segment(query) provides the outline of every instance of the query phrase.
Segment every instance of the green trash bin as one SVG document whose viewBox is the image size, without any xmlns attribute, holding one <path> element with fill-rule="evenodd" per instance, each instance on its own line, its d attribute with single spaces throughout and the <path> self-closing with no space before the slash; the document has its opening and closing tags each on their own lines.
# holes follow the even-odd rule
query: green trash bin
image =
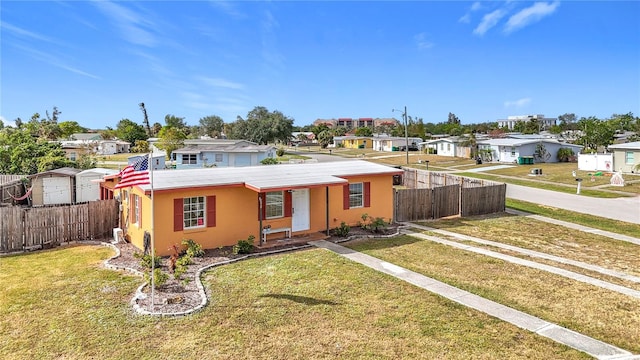
<svg viewBox="0 0 640 360">
<path fill-rule="evenodd" d="M 523 165 L 523 157 L 518 157 L 518 163 L 519 165 Z"/>
</svg>

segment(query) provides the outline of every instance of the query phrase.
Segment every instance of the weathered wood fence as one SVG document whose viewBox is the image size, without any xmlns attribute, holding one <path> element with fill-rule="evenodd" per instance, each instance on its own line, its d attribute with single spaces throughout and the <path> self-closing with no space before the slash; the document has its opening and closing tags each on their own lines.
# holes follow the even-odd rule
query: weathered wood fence
<svg viewBox="0 0 640 360">
<path fill-rule="evenodd" d="M 18 206 L 0 207 L 0 253 L 26 251 L 54 247 L 66 242 L 107 238 L 113 235 L 113 228 L 118 227 L 118 202 L 114 200 L 100 200 L 81 204 L 39 207 L 24 207 Z"/>
<path fill-rule="evenodd" d="M 25 175 L 10 175 L 0 174 L 0 203 L 7 203 L 11 204 L 15 203 L 14 198 L 18 198 L 24 195 L 25 191 L 24 186 L 21 179 L 27 176 Z"/>
<path fill-rule="evenodd" d="M 403 185 L 408 189 L 397 189 L 394 194 L 395 218 L 398 222 L 436 219 L 455 215 L 466 216 L 481 215 L 505 211 L 506 191 L 506 184 L 491 181 L 461 177 L 445 173 L 436 173 L 423 170 L 404 168 Z"/>
</svg>

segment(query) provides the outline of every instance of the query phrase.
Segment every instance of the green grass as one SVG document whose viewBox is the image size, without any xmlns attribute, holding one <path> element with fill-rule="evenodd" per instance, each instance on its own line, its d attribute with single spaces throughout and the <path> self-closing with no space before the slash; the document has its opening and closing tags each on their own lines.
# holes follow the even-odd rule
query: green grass
<svg viewBox="0 0 640 360">
<path fill-rule="evenodd" d="M 637 315 L 640 311 L 640 300 L 621 294 L 599 288 L 542 271 L 517 265 L 487 256 L 473 253 L 409 236 L 401 236 L 391 239 L 383 239 L 354 244 L 349 247 L 389 262 L 409 269 L 522 311 L 636 353 L 640 351 L 640 319 Z"/>
<path fill-rule="evenodd" d="M 640 237 L 640 225 L 600 217 L 547 206 L 513 199 L 506 198 L 506 207 L 569 222 L 591 227 L 602 230 L 608 231 L 633 237 Z"/>
<path fill-rule="evenodd" d="M 15 359 L 48 358 L 81 359 L 162 359 L 166 358 L 241 359 L 407 359 L 411 358 L 558 359 L 588 358 L 586 355 L 506 323 L 464 307 L 320 249 L 244 261 L 214 269 L 204 274 L 204 282 L 211 295 L 211 303 L 197 314 L 181 318 L 152 318 L 133 314 L 127 303 L 141 279 L 98 267 L 100 262 L 112 254 L 110 248 L 78 246 L 22 255 L 0 258 L 0 334 L 0 358 Z"/>
</svg>

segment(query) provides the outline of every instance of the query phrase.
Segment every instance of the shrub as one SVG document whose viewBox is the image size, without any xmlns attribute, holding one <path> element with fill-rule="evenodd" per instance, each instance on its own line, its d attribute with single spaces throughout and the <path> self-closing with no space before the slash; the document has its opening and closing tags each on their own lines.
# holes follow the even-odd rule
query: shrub
<svg viewBox="0 0 640 360">
<path fill-rule="evenodd" d="M 365 213 L 361 217 L 363 221 L 360 223 L 361 229 L 367 230 L 378 233 L 378 232 L 382 232 L 387 229 L 388 223 L 382 217 L 378 217 L 374 218 Z"/>
<path fill-rule="evenodd" d="M 182 241 L 182 245 L 187 247 L 186 254 L 190 256 L 191 257 L 202 257 L 205 253 L 200 244 L 191 239 L 186 239 Z"/>
<path fill-rule="evenodd" d="M 259 162 L 263 165 L 274 165 L 279 164 L 279 161 L 275 158 L 266 158 Z"/>
<path fill-rule="evenodd" d="M 161 257 L 157 256 L 153 256 L 153 260 L 151 255 L 147 254 L 148 255 L 144 255 L 141 253 L 137 253 L 137 252 L 133 254 L 134 257 L 140 259 L 140 266 L 144 268 L 145 269 L 150 270 L 152 266 L 152 259 L 153 261 L 154 268 L 159 268 L 161 265 Z"/>
<path fill-rule="evenodd" d="M 155 289 L 157 289 L 163 286 L 167 281 L 169 277 L 169 275 L 165 273 L 161 271 L 161 269 L 157 268 L 153 270 L 153 280 Z M 148 286 L 151 286 L 152 278 L 147 271 L 144 276 L 146 282 Z"/>
<path fill-rule="evenodd" d="M 559 148 L 557 154 L 557 160 L 560 162 L 569 162 L 571 158 L 575 155 L 573 150 L 569 148 Z"/>
<path fill-rule="evenodd" d="M 285 149 L 283 148 L 279 148 L 276 150 L 276 154 L 279 158 L 280 157 L 284 156 L 285 152 Z"/>
<path fill-rule="evenodd" d="M 252 234 L 245 240 L 239 240 L 237 244 L 238 245 L 234 245 L 233 250 L 234 254 L 250 254 L 253 248 L 253 242 L 255 238 Z"/>
<path fill-rule="evenodd" d="M 348 225 L 343 221 L 340 226 L 335 228 L 334 230 L 334 234 L 337 236 L 341 237 L 345 237 L 349 234 L 350 230 L 350 226 Z"/>
</svg>

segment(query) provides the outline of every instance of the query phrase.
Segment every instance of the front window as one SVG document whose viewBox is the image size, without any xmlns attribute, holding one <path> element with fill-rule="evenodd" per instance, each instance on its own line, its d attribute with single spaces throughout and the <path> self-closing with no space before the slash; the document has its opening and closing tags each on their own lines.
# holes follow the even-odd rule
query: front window
<svg viewBox="0 0 640 360">
<path fill-rule="evenodd" d="M 515 147 L 511 147 L 511 155 L 514 156 L 516 155 L 516 151 Z"/>
<path fill-rule="evenodd" d="M 626 152 L 625 153 L 625 164 L 634 164 L 634 152 L 628 151 Z"/>
<path fill-rule="evenodd" d="M 349 184 L 349 207 L 352 208 L 359 207 L 363 207 L 363 183 L 351 183 L 353 184 Z"/>
<path fill-rule="evenodd" d="M 267 219 L 273 218 L 284 217 L 284 199 L 283 192 L 279 191 L 277 192 L 267 192 L 266 195 L 266 215 L 265 213 Z"/>
<path fill-rule="evenodd" d="M 182 154 L 182 164 L 197 164 L 197 155 L 195 154 Z"/>
<path fill-rule="evenodd" d="M 222 162 L 223 160 L 223 154 L 217 154 L 219 153 L 215 154 L 215 162 Z"/>
<path fill-rule="evenodd" d="M 183 199 L 183 215 L 184 227 L 185 229 L 192 228 L 203 227 L 205 223 L 205 198 L 201 196 L 199 197 L 192 197 Z"/>
</svg>

